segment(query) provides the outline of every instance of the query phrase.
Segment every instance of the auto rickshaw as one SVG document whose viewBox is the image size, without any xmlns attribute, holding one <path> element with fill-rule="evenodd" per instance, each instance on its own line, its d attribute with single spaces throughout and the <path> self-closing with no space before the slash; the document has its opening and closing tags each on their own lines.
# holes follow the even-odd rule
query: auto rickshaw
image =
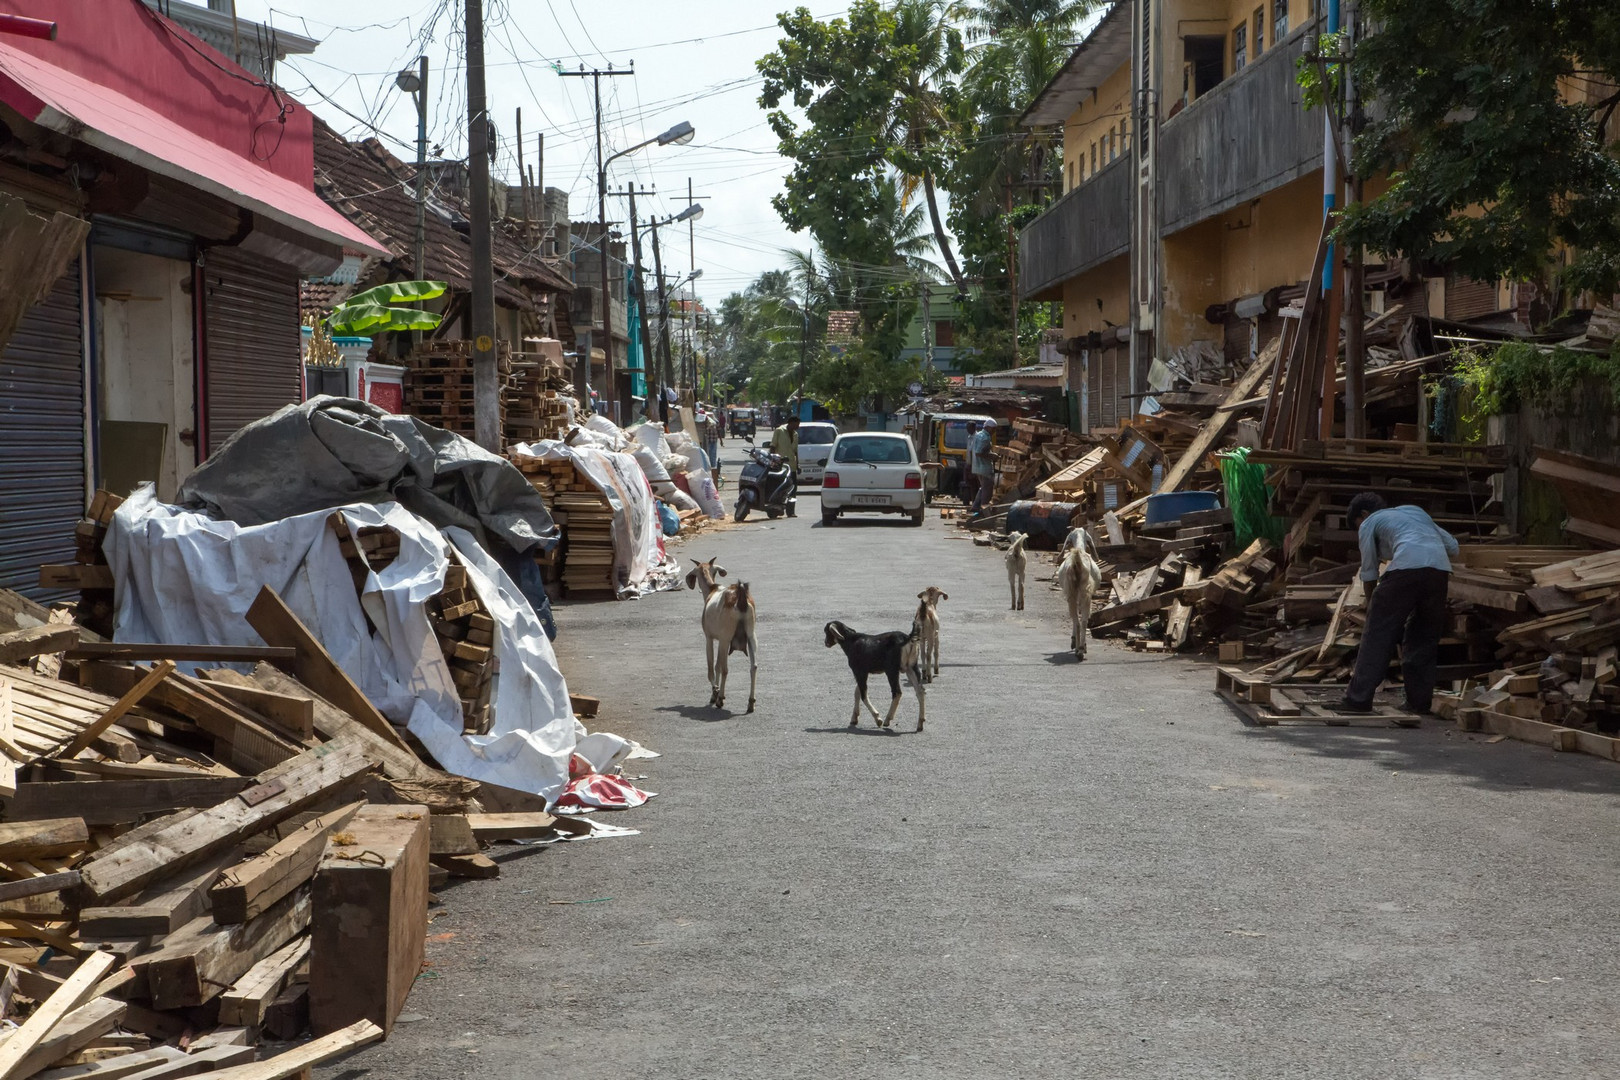
<svg viewBox="0 0 1620 1080">
<path fill-rule="evenodd" d="M 756 410 L 749 408 L 733 408 L 729 413 L 727 426 L 728 434 L 746 439 L 749 443 L 753 443 L 756 435 Z"/>
<path fill-rule="evenodd" d="M 925 462 L 937 463 L 937 468 L 925 469 L 925 474 L 931 479 L 932 494 L 956 496 L 970 468 L 969 451 L 971 431 L 993 418 L 987 414 L 952 413 L 929 413 L 924 415 L 916 438 L 921 459 Z M 994 439 L 995 445 L 1005 445 L 1010 437 L 1010 428 L 1006 419 L 998 419 Z"/>
</svg>

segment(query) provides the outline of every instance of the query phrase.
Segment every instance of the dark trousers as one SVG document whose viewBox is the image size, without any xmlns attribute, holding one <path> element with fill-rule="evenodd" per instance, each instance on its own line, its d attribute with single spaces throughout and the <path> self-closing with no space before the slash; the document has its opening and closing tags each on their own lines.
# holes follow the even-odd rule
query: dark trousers
<svg viewBox="0 0 1620 1080">
<path fill-rule="evenodd" d="M 1435 685 L 1439 642 L 1444 632 L 1449 573 L 1433 568 L 1387 571 L 1372 596 L 1356 664 L 1345 698 L 1355 705 L 1370 705 L 1399 644 L 1407 707 L 1418 712 L 1429 712 Z"/>
</svg>

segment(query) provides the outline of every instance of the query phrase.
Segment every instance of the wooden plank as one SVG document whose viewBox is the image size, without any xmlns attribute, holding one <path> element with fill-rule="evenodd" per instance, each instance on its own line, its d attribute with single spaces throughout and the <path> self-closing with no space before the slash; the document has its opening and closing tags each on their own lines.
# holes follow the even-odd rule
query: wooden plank
<svg viewBox="0 0 1620 1080">
<path fill-rule="evenodd" d="M 66 564 L 62 565 L 41 565 L 37 584 L 42 588 L 64 590 L 111 590 L 116 587 L 112 568 L 106 565 Z"/>
<path fill-rule="evenodd" d="M 80 883 L 79 871 L 62 871 L 15 881 L 0 883 L 0 902 L 4 902 L 47 893 L 72 889 Z"/>
<path fill-rule="evenodd" d="M 426 807 L 397 806 L 365 806 L 339 835 L 332 836 L 314 882 L 313 948 L 309 978 L 311 1027 L 318 1036 L 365 1018 L 389 1032 L 420 969 L 427 923 L 429 817 Z"/>
<path fill-rule="evenodd" d="M 163 659 L 137 683 L 126 692 L 107 710 L 56 756 L 70 759 L 90 746 L 100 734 L 116 723 L 132 708 L 143 700 L 147 694 L 175 670 L 175 663 L 168 659 Z"/>
<path fill-rule="evenodd" d="M 0 1044 L 0 1078 L 7 1080 L 31 1074 L 21 1071 L 25 1061 L 47 1037 L 58 1023 L 93 997 L 97 985 L 117 963 L 116 957 L 105 953 L 92 953 L 56 991 L 15 1031 Z M 47 1061 L 40 1064 L 40 1069 L 52 1062 Z"/>
<path fill-rule="evenodd" d="M 175 1046 L 159 1046 L 145 1051 L 139 1051 L 99 1062 L 49 1069 L 36 1075 L 38 1080 L 120 1080 L 144 1075 L 147 1069 L 185 1059 L 187 1055 Z"/>
<path fill-rule="evenodd" d="M 1159 488 L 1160 493 L 1178 492 L 1191 476 L 1200 469 L 1205 456 L 1217 447 L 1236 417 L 1236 409 L 1221 409 L 1206 421 L 1199 433 L 1170 469 Z M 1239 380 L 1233 384 L 1226 397 L 1226 404 L 1235 404 L 1249 398 L 1269 374 L 1280 348 L 1280 338 L 1267 346 Z"/>
<path fill-rule="evenodd" d="M 83 817 L 58 817 L 49 819 L 0 823 L 0 861 L 69 854 L 89 847 L 89 834 Z"/>
<path fill-rule="evenodd" d="M 208 912 L 208 890 L 229 865 L 237 860 L 237 851 L 230 851 L 159 882 L 121 904 L 82 908 L 80 913 L 79 932 L 81 937 L 92 940 L 134 938 L 168 935 Z"/>
<path fill-rule="evenodd" d="M 430 819 L 430 855 L 454 855 L 475 854 L 481 849 L 465 814 L 433 814 Z"/>
<path fill-rule="evenodd" d="M 334 740 L 342 736 L 357 739 L 372 759 L 381 763 L 383 774 L 391 779 L 437 780 L 447 775 L 423 763 L 413 752 L 377 735 L 341 709 L 314 693 L 299 681 L 266 663 L 255 666 L 253 674 L 255 682 L 277 693 L 308 696 L 313 700 L 315 729 L 322 737 Z"/>
<path fill-rule="evenodd" d="M 314 735 L 314 702 L 308 695 L 291 695 L 272 692 L 257 686 L 250 676 L 230 669 L 210 669 L 198 673 L 222 695 L 248 708 L 276 724 L 284 731 L 300 739 L 308 739 Z"/>
<path fill-rule="evenodd" d="M 548 835 L 555 831 L 557 819 L 551 814 L 531 812 L 527 813 L 468 813 L 465 817 L 474 836 L 481 841 L 527 838 Z"/>
<path fill-rule="evenodd" d="M 0 1075 L 9 1080 L 22 1080 L 82 1050 L 117 1026 L 127 1011 L 125 1003 L 104 997 L 95 997 L 69 1013 L 54 1025 L 50 1033 L 33 1048 L 20 1064 Z"/>
<path fill-rule="evenodd" d="M 149 695 L 154 703 L 178 713 L 197 724 L 203 731 L 226 744 L 232 765 L 250 772 L 261 771 L 295 756 L 302 748 L 218 693 L 208 683 L 177 674 L 153 688 Z M 81 676 L 100 689 L 122 694 L 142 676 L 140 670 L 105 662 L 90 662 L 81 666 Z"/>
<path fill-rule="evenodd" d="M 1574 751 L 1578 749 L 1577 733 L 1574 729 L 1546 723 L 1538 720 L 1516 716 L 1490 708 L 1479 710 L 1485 730 L 1522 741 L 1548 746 L 1560 751 Z"/>
<path fill-rule="evenodd" d="M 220 1023 L 257 1028 L 263 1023 L 266 1010 L 286 986 L 300 964 L 310 956 L 311 939 L 306 936 L 294 940 L 275 953 L 256 964 L 220 997 Z"/>
<path fill-rule="evenodd" d="M 477 879 L 492 879 L 500 875 L 500 866 L 487 856 L 480 853 L 463 855 L 434 855 L 431 860 L 434 866 L 444 869 L 453 877 Z"/>
<path fill-rule="evenodd" d="M 109 642 L 76 642 L 65 649 L 67 659 L 98 659 L 130 662 L 171 660 L 201 662 L 251 662 L 293 659 L 297 650 L 283 646 L 253 646 L 189 644 Z"/>
<path fill-rule="evenodd" d="M 298 1075 L 306 1069 L 341 1056 L 359 1047 L 384 1037 L 383 1030 L 372 1022 L 363 1020 L 279 1055 L 251 1064 L 222 1069 L 210 1073 L 211 1080 L 281 1080 Z"/>
<path fill-rule="evenodd" d="M 312 907 L 307 890 L 288 896 L 256 920 L 239 926 L 221 927 L 205 916 L 196 919 L 168 937 L 156 951 L 133 958 L 131 966 L 146 979 L 145 990 L 155 1009 L 168 1010 L 199 1005 L 211 1000 L 240 979 L 253 966 L 278 950 L 309 927 Z"/>
<path fill-rule="evenodd" d="M 333 660 L 319 642 L 273 590 L 266 586 L 258 595 L 246 616 L 248 623 L 268 644 L 295 647 L 296 659 L 281 661 L 278 665 L 330 702 L 347 713 L 375 734 L 402 749 L 408 749 L 406 743 L 390 723 Z"/>
<path fill-rule="evenodd" d="M 187 778 L 63 781 L 20 784 L 7 812 L 16 821 L 31 821 L 60 816 L 69 809 L 79 813 L 88 825 L 103 825 L 136 821 L 147 815 L 166 812 L 185 807 L 211 807 L 254 784 L 253 778 L 195 775 Z"/>
<path fill-rule="evenodd" d="M 80 634 L 77 626 L 49 624 L 0 633 L 0 663 L 19 664 L 41 655 L 61 652 L 77 644 Z"/>
<path fill-rule="evenodd" d="M 328 832 L 345 826 L 366 803 L 355 802 L 306 823 L 259 855 L 229 869 L 209 892 L 214 920 L 221 925 L 238 924 L 252 919 L 314 876 L 326 846 Z"/>
<path fill-rule="evenodd" d="M 343 738 L 308 751 L 256 777 L 256 784 L 232 799 L 172 823 L 141 842 L 95 856 L 81 867 L 85 886 L 96 899 L 107 900 L 127 895 L 164 875 L 186 865 L 192 865 L 239 842 L 244 837 L 274 825 L 363 775 L 371 766 L 360 743 L 352 739 Z"/>
</svg>

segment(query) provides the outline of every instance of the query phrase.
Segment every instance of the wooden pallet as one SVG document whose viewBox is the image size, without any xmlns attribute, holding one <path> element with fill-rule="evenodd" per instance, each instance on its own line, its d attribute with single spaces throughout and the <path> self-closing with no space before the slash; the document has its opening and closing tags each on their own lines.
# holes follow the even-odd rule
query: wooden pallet
<svg viewBox="0 0 1620 1080">
<path fill-rule="evenodd" d="M 1221 666 L 1217 671 L 1216 692 L 1256 726 L 1274 726 L 1284 723 L 1311 723 L 1332 726 L 1370 725 L 1380 727 L 1418 725 L 1418 718 L 1392 705 L 1375 702 L 1372 714 L 1342 713 L 1336 707 L 1346 688 L 1344 684 L 1272 684 L 1267 677 Z"/>
</svg>

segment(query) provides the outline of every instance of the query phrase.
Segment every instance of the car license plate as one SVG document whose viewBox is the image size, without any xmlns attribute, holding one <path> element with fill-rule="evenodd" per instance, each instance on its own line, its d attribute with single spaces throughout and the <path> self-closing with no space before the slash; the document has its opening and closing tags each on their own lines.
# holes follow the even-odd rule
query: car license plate
<svg viewBox="0 0 1620 1080">
<path fill-rule="evenodd" d="M 888 505 L 891 501 L 890 496 L 884 495 L 855 495 L 852 500 L 858 505 Z"/>
</svg>

